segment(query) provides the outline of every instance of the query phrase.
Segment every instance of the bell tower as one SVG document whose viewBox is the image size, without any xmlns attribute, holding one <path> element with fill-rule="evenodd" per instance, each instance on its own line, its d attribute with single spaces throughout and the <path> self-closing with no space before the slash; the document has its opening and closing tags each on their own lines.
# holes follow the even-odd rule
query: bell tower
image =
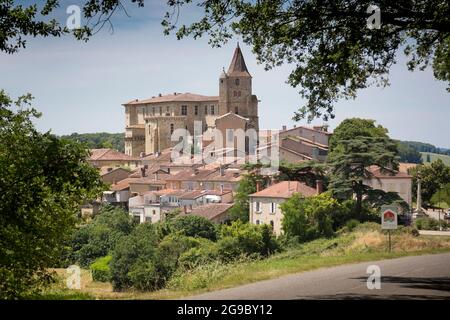
<svg viewBox="0 0 450 320">
<path fill-rule="evenodd" d="M 250 119 L 248 127 L 256 129 L 258 131 L 259 127 L 258 122 L 258 101 L 256 95 L 252 95 L 252 78 L 248 70 L 241 50 L 238 43 L 231 62 L 227 72 L 223 71 L 219 79 L 219 111 L 220 115 L 228 113 L 235 113 L 243 117 Z"/>
</svg>

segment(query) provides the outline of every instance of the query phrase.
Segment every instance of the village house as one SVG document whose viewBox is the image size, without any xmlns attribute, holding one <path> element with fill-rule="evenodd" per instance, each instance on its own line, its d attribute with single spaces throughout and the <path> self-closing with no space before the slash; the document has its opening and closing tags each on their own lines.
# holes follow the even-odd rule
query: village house
<svg viewBox="0 0 450 320">
<path fill-rule="evenodd" d="M 113 167 L 111 168 L 120 167 L 126 167 L 130 169 L 136 168 L 140 163 L 140 159 L 120 152 L 116 150 L 103 148 L 105 149 L 89 149 L 90 155 L 86 162 L 90 163 L 93 166 L 98 168 L 105 167 Z"/>
<path fill-rule="evenodd" d="M 131 173 L 128 169 L 120 167 L 111 167 L 105 166 L 107 167 L 101 167 L 100 170 L 100 176 L 102 181 L 107 184 L 114 184 L 129 177 Z"/>
<path fill-rule="evenodd" d="M 129 199 L 129 213 L 134 217 L 135 221 L 142 223 L 149 221 L 153 223 L 160 221 L 164 221 L 166 214 L 177 209 L 186 214 L 194 210 L 199 207 L 211 204 L 223 203 L 230 204 L 233 200 L 232 191 L 200 190 L 166 189 L 155 191 L 148 191 L 133 197 Z"/>
<path fill-rule="evenodd" d="M 195 208 L 187 214 L 204 217 L 214 223 L 221 224 L 226 223 L 229 219 L 229 212 L 233 205 L 232 203 L 211 203 Z"/>
<path fill-rule="evenodd" d="M 272 185 L 260 191 L 257 185 L 257 192 L 249 195 L 249 222 L 257 225 L 264 224 L 271 225 L 275 234 L 279 236 L 282 232 L 282 224 L 283 214 L 279 206 L 296 192 L 305 197 L 308 197 L 316 195 L 322 192 L 322 186 L 321 181 L 317 181 L 317 185 L 316 188 L 312 188 L 301 182 L 297 181 L 283 181 Z"/>
<path fill-rule="evenodd" d="M 364 184 L 373 188 L 373 189 L 377 189 L 382 190 L 386 192 L 397 192 L 398 194 L 408 205 L 411 209 L 412 203 L 412 176 L 404 172 L 389 170 L 388 169 L 384 170 L 376 166 L 372 166 L 367 169 L 372 177 L 364 181 Z"/>
</svg>

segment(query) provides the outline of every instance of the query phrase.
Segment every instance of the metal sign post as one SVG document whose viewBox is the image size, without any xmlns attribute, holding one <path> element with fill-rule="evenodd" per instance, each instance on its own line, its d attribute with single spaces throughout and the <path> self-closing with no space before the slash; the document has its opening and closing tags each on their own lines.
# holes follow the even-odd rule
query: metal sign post
<svg viewBox="0 0 450 320">
<path fill-rule="evenodd" d="M 392 247 L 391 238 L 391 230 L 393 230 L 397 229 L 398 225 L 398 207 L 396 206 L 390 205 L 392 206 L 383 206 L 381 209 L 381 224 L 382 230 L 388 230 L 389 253 L 390 252 L 391 252 Z"/>
</svg>

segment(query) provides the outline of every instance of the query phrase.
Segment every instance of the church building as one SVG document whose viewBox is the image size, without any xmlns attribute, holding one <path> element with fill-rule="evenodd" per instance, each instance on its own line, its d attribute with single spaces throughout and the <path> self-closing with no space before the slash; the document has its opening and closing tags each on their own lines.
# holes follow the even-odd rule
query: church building
<svg viewBox="0 0 450 320">
<path fill-rule="evenodd" d="M 174 146 L 177 142 L 171 142 L 171 134 L 178 128 L 188 129 L 192 136 L 194 132 L 194 121 L 202 121 L 203 131 L 216 128 L 222 131 L 239 128 L 244 130 L 251 129 L 259 130 L 258 119 L 258 99 L 252 92 L 252 78 L 246 66 L 242 52 L 238 45 L 235 50 L 231 63 L 227 71 L 223 70 L 219 78 L 219 96 L 207 96 L 191 93 L 177 93 L 164 95 L 160 94 L 144 100 L 133 100 L 124 104 L 126 124 L 125 133 L 125 154 L 136 157 L 155 153 Z M 221 132 L 225 138 L 227 132 Z"/>
</svg>

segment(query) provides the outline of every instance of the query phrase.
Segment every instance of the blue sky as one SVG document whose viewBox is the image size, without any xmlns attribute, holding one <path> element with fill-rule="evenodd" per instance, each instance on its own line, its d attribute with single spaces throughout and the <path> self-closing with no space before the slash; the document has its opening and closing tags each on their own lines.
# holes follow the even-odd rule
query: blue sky
<svg viewBox="0 0 450 320">
<path fill-rule="evenodd" d="M 122 132 L 124 128 L 124 113 L 121 104 L 135 98 L 147 98 L 161 93 L 190 92 L 211 95 L 218 95 L 218 78 L 223 67 L 228 68 L 238 38 L 219 49 L 214 49 L 209 46 L 206 39 L 195 40 L 189 39 L 179 41 L 173 36 L 163 36 L 160 22 L 166 8 L 158 1 L 146 1 L 145 8 L 128 7 L 129 18 L 120 13 L 113 18 L 115 32 L 110 34 L 107 27 L 86 43 L 76 41 L 71 37 L 30 39 L 26 49 L 15 55 L 0 54 L 0 87 L 14 97 L 30 91 L 35 97 L 35 105 L 44 115 L 35 123 L 40 130 L 51 130 L 56 134 L 95 132 Z M 352 117 L 372 118 L 389 129 L 392 138 L 427 142 L 450 149 L 450 95 L 445 89 L 445 83 L 435 80 L 431 70 L 412 72 L 407 71 L 404 58 L 400 57 L 399 62 L 392 68 L 390 76 L 391 86 L 386 88 L 373 87 L 359 92 L 357 99 L 339 102 L 336 106 L 336 118 L 328 123 L 333 128 L 345 118 Z M 279 128 L 283 125 L 292 126 L 291 116 L 302 102 L 297 90 L 284 83 L 292 67 L 288 65 L 266 72 L 262 65 L 258 65 L 251 49 L 241 44 L 248 68 L 253 77 L 253 90 L 260 100 L 259 111 L 261 128 Z M 62 1 L 61 8 L 55 13 L 58 19 L 66 20 L 65 7 L 77 1 Z M 184 11 L 184 18 L 189 19 L 198 16 L 198 12 Z M 322 120 L 315 120 L 314 124 L 321 124 Z"/>
</svg>

